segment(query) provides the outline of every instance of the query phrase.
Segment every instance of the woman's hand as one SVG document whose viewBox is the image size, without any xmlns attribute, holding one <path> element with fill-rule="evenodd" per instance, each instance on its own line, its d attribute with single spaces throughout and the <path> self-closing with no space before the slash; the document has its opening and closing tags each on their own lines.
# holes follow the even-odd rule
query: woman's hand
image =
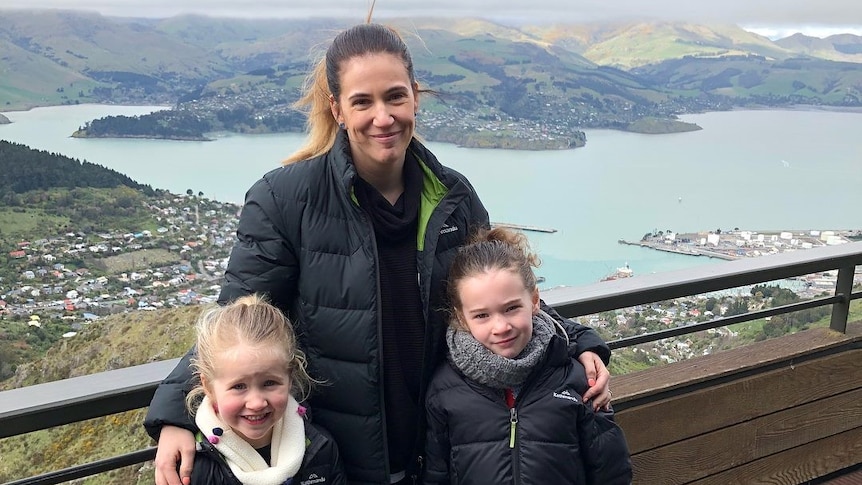
<svg viewBox="0 0 862 485">
<path fill-rule="evenodd" d="M 585 351 L 578 356 L 579 362 L 584 366 L 589 386 L 589 389 L 584 393 L 583 398 L 585 402 L 592 400 L 592 405 L 595 411 L 602 408 L 609 409 L 611 398 L 611 393 L 609 388 L 610 374 L 604 363 L 596 353 L 589 351 Z"/>
<path fill-rule="evenodd" d="M 154 462 L 155 468 L 155 485 L 189 485 L 195 453 L 195 442 L 193 433 L 187 429 L 166 425 L 161 428 L 156 455 Z M 179 463 L 179 472 L 177 466 Z"/>
</svg>

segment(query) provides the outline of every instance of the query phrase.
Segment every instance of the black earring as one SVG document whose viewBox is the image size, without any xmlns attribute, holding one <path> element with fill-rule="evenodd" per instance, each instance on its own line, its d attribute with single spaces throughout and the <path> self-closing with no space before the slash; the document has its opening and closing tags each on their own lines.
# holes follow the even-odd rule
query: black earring
<svg viewBox="0 0 862 485">
<path fill-rule="evenodd" d="M 340 122 L 338 125 L 340 129 L 344 130 L 346 127 L 345 128 L 345 124 L 344 122 Z"/>
</svg>

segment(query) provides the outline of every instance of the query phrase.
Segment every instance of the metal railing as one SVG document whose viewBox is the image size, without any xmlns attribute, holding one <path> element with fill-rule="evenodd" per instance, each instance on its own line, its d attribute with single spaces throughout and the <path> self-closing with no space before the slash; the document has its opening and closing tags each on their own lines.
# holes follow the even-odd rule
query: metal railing
<svg viewBox="0 0 862 485">
<path fill-rule="evenodd" d="M 640 305 L 828 271 L 839 270 L 833 295 L 783 306 L 635 336 L 609 342 L 610 348 L 617 349 L 723 326 L 830 304 L 832 311 L 830 328 L 845 333 L 851 300 L 862 298 L 862 292 L 852 293 L 855 269 L 862 264 L 862 241 L 835 246 L 829 246 L 701 266 L 694 268 L 622 279 L 578 287 L 553 289 L 543 292 L 543 299 L 564 316 L 573 317 L 632 307 Z M 179 360 L 175 359 L 0 392 L 0 438 L 21 434 L 148 406 L 155 388 Z M 154 447 L 144 450 L 34 477 L 9 482 L 5 485 L 55 484 L 151 460 L 155 454 Z"/>
</svg>

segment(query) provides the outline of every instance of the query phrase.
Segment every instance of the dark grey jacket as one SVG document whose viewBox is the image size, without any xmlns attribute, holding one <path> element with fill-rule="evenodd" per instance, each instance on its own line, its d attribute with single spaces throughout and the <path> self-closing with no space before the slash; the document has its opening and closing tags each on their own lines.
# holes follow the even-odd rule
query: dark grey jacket
<svg viewBox="0 0 862 485">
<path fill-rule="evenodd" d="M 613 421 L 611 413 L 596 412 L 580 398 L 587 386 L 584 370 L 580 363 L 567 355 L 565 339 L 555 336 L 552 340 L 544 359 L 532 372 L 520 390 L 513 408 L 508 407 L 502 390 L 488 388 L 465 377 L 448 362 L 439 369 L 429 386 L 426 403 L 428 418 L 425 485 L 628 485 L 632 479 L 631 463 L 627 445 L 622 431 Z"/>
<path fill-rule="evenodd" d="M 323 156 L 281 167 L 268 173 L 248 191 L 237 231 L 238 240 L 231 255 L 220 297 L 222 303 L 253 292 L 267 292 L 275 305 L 285 311 L 295 326 L 302 349 L 306 352 L 311 376 L 328 382 L 316 388 L 310 402 L 314 420 L 321 423 L 336 438 L 350 484 L 387 484 L 389 476 L 383 403 L 380 307 L 376 244 L 373 225 L 352 194 L 356 171 L 350 159 L 348 139 L 341 133 L 334 148 Z M 409 148 L 421 164 L 424 177 L 417 238 L 417 275 L 426 323 L 426 344 L 422 391 L 443 354 L 445 280 L 454 254 L 476 228 L 489 225 L 488 214 L 471 185 L 462 175 L 441 165 L 430 151 L 414 139 Z M 150 435 L 157 438 L 161 425 L 170 424 L 195 429 L 182 404 L 190 376 L 187 355 L 156 391 L 145 424 Z M 573 335 L 584 335 L 578 340 L 579 350 L 597 350 L 606 361 L 610 352 L 596 333 L 583 326 L 573 327 Z"/>
</svg>

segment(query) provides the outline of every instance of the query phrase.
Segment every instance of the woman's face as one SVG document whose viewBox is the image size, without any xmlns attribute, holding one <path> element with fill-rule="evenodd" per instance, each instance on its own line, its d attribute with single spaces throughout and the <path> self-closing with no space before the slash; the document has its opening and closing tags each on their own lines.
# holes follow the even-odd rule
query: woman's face
<svg viewBox="0 0 862 485">
<path fill-rule="evenodd" d="M 407 147 L 413 136 L 415 123 L 415 113 L 418 109 L 417 85 L 411 81 L 403 61 L 397 56 L 387 53 L 378 53 L 351 58 L 341 64 L 340 75 L 341 94 L 338 99 L 331 99 L 331 108 L 337 122 L 344 124 L 349 136 L 352 157 L 359 171 L 377 171 L 390 167 L 400 170 L 403 165 Z"/>
</svg>

